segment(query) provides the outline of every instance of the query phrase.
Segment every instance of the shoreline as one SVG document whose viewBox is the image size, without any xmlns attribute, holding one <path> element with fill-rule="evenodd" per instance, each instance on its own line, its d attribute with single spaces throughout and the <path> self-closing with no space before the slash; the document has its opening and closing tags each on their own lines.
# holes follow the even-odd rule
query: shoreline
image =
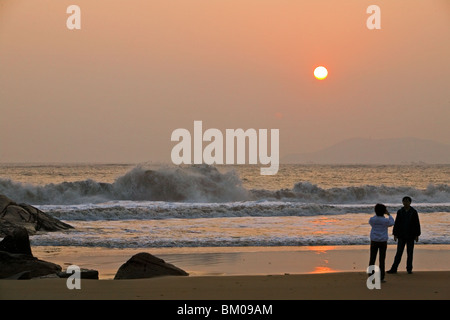
<svg viewBox="0 0 450 320">
<path fill-rule="evenodd" d="M 112 280 L 119 267 L 135 254 L 142 252 L 147 252 L 164 260 L 186 271 L 192 276 L 257 275 L 265 275 L 304 274 L 365 271 L 368 265 L 369 257 L 369 245 L 350 245 L 348 246 L 303 246 L 281 247 L 185 247 L 163 248 L 138 248 L 116 249 L 93 247 L 54 247 L 40 246 L 32 247 L 33 255 L 39 259 L 52 262 L 60 265 L 64 271 L 70 265 L 75 264 L 82 268 L 98 270 L 100 280 Z M 450 271 L 448 258 L 450 254 L 450 245 L 415 244 L 414 271 Z M 395 255 L 396 245 L 388 245 L 386 260 L 386 268 L 388 269 L 392 263 Z M 405 269 L 406 255 L 406 250 L 398 271 Z"/>
</svg>

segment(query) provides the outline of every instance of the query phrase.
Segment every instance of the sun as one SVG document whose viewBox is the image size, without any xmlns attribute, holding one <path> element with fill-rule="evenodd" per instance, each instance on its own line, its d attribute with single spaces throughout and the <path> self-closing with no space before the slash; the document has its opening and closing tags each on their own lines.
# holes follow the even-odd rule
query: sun
<svg viewBox="0 0 450 320">
<path fill-rule="evenodd" d="M 314 73 L 315 78 L 319 80 L 324 80 L 328 75 L 328 71 L 325 67 L 321 66 L 315 68 Z"/>
</svg>

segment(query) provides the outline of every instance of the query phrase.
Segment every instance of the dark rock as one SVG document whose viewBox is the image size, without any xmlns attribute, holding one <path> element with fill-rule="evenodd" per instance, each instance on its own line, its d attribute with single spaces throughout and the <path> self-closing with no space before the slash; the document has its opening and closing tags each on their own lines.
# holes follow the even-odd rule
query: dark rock
<svg viewBox="0 0 450 320">
<path fill-rule="evenodd" d="M 99 274 L 97 270 L 80 268 L 80 275 L 81 279 L 99 279 Z M 72 273 L 67 273 L 67 271 L 63 272 L 58 272 L 57 274 L 59 278 L 67 278 L 74 274 Z"/>
<path fill-rule="evenodd" d="M 15 203 L 12 200 L 5 196 L 0 194 L 0 213 L 4 211 L 8 205 L 13 204 Z"/>
<path fill-rule="evenodd" d="M 13 275 L 4 279 L 8 280 L 26 280 L 31 279 L 31 275 L 30 271 L 26 270 L 28 271 L 23 271 L 19 273 Z"/>
<path fill-rule="evenodd" d="M 7 220 L 0 218 L 0 238 L 8 235 L 12 235 L 13 234 L 15 229 L 19 227 L 15 224 Z M 27 231 L 28 233 L 28 230 Z"/>
<path fill-rule="evenodd" d="M 22 227 L 17 227 L 8 235 L 0 242 L 0 251 L 5 251 L 11 253 L 15 253 L 26 254 L 32 256 L 32 253 L 28 233 L 26 229 Z"/>
<path fill-rule="evenodd" d="M 27 254 L 16 254 L 3 251 L 0 251 L 0 279 L 11 277 L 19 273 L 26 271 L 30 272 L 30 277 L 32 278 L 60 272 L 62 269 L 60 266 L 53 263 L 41 260 L 35 257 L 31 256 Z"/>
<path fill-rule="evenodd" d="M 73 227 L 51 216 L 28 204 L 18 204 L 9 198 L 3 195 L 0 195 L 0 237 L 12 234 L 15 228 L 22 227 L 26 229 L 30 235 L 36 234 L 39 231 L 56 231 L 70 229 Z"/>
<path fill-rule="evenodd" d="M 181 269 L 165 262 L 165 261 L 148 253 L 143 252 L 137 254 L 133 256 L 125 263 L 119 268 L 115 276 L 114 280 L 121 279 L 130 279 L 149 278 L 169 275 L 188 276 L 188 273 Z"/>
</svg>

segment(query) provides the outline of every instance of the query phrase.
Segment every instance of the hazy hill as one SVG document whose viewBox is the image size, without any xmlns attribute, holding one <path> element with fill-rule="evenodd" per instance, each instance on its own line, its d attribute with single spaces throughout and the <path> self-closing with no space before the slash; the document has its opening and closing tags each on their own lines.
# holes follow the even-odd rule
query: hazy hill
<svg viewBox="0 0 450 320">
<path fill-rule="evenodd" d="M 334 145 L 316 152 L 292 154 L 288 155 L 281 159 L 281 163 L 305 163 L 328 164 L 399 164 L 416 163 L 439 164 L 450 164 L 450 145 L 444 144 L 429 140 L 425 140 L 414 138 L 388 139 L 372 139 L 356 138 L 343 141 Z"/>
</svg>

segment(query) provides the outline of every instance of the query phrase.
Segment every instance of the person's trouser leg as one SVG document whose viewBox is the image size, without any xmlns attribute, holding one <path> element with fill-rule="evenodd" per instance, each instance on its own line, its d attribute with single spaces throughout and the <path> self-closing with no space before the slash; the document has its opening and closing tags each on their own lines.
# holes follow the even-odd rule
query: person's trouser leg
<svg viewBox="0 0 450 320">
<path fill-rule="evenodd" d="M 370 248 L 370 253 L 369 266 L 374 265 L 375 265 L 376 259 L 378 248 L 378 247 L 374 241 L 371 241 Z"/>
<path fill-rule="evenodd" d="M 406 268 L 408 272 L 411 272 L 413 267 L 412 262 L 413 264 L 413 257 L 414 243 L 414 239 L 409 239 L 406 241 L 407 251 L 407 264 Z"/>
<path fill-rule="evenodd" d="M 391 268 L 392 271 L 397 271 L 399 265 L 401 261 L 401 259 L 404 249 L 406 242 L 403 238 L 398 238 L 397 241 L 397 249 L 393 264 Z"/>
<path fill-rule="evenodd" d="M 369 266 L 374 265 L 375 265 L 377 254 L 379 250 L 379 260 L 380 278 L 382 280 L 384 280 L 385 274 L 385 262 L 387 246 L 387 242 L 381 242 L 371 241 Z"/>
<path fill-rule="evenodd" d="M 385 277 L 385 262 L 387 247 L 387 242 L 380 242 L 378 248 L 379 246 L 379 259 L 380 277 L 382 281 Z"/>
</svg>

